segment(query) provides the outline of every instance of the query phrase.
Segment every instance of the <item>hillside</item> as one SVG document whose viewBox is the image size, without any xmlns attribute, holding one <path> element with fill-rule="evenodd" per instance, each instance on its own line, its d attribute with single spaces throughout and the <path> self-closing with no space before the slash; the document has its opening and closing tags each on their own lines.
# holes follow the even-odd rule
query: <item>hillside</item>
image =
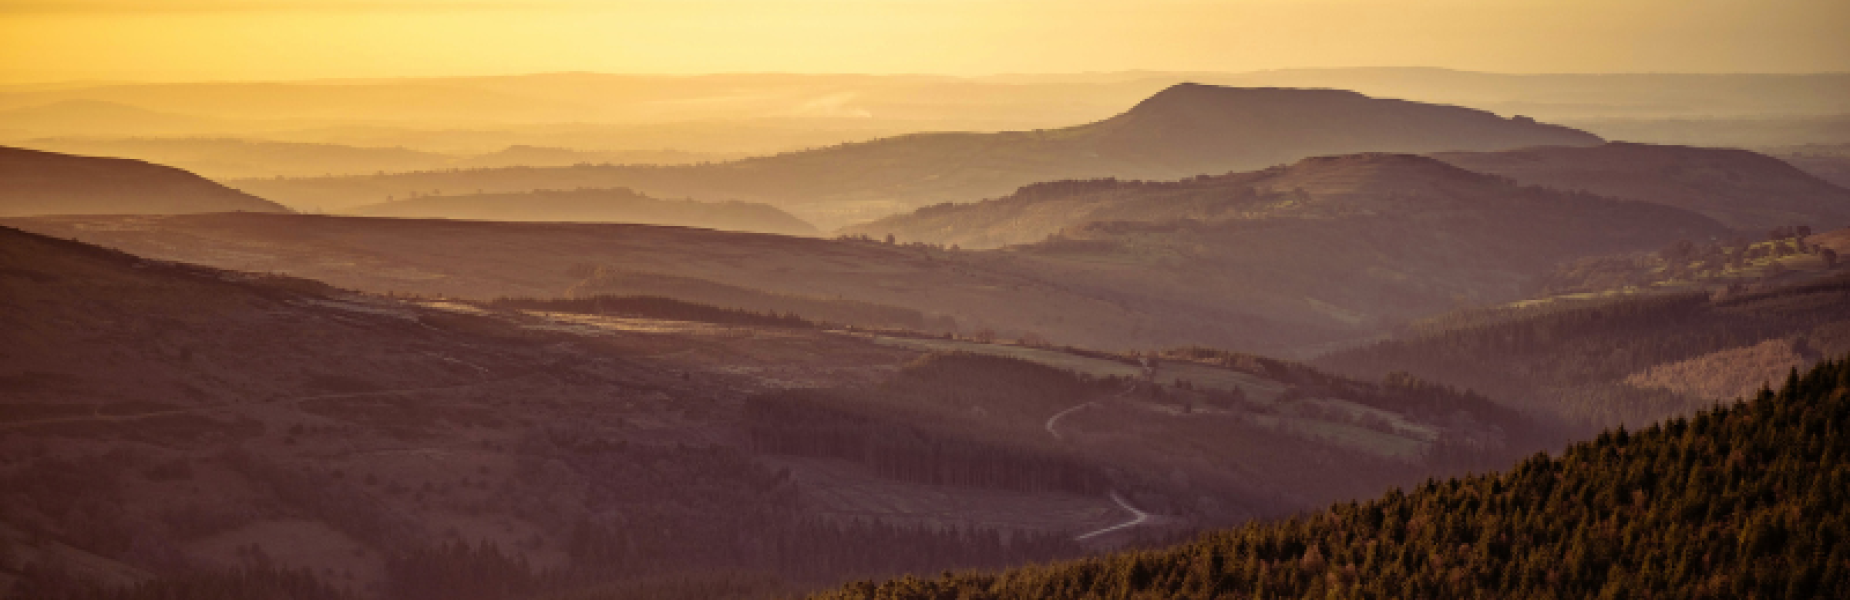
<svg viewBox="0 0 1850 600">
<path fill-rule="evenodd" d="M 1660 248 L 1679 239 L 1705 239 L 1729 232 L 1711 220 L 1676 209 L 1516 186 L 1413 155 L 1362 155 L 1308 160 L 1288 168 L 1169 183 L 1097 182 L 1030 187 L 1057 191 L 1069 187 L 1126 207 L 1119 214 L 1168 221 L 1098 221 L 1072 227 L 1043 243 L 997 251 L 946 250 L 901 238 L 906 244 L 710 234 L 676 229 L 491 223 L 381 222 L 375 219 L 210 217 L 155 219 L 34 219 L 18 226 L 170 258 L 245 270 L 283 272 L 376 292 L 411 291 L 487 300 L 502 296 L 553 297 L 575 294 L 663 295 L 760 311 L 792 311 L 780 294 L 908 309 L 922 316 L 902 322 L 845 321 L 853 324 L 970 333 L 991 329 L 1006 338 L 1039 337 L 1065 344 L 1114 349 L 1202 345 L 1268 353 L 1306 353 L 1313 348 L 1380 336 L 1393 323 L 1469 304 L 1526 298 L 1536 279 L 1562 262 L 1584 256 Z M 1083 214 L 1055 204 L 1052 218 Z"/>
<path fill-rule="evenodd" d="M 495 221 L 626 223 L 687 226 L 736 231 L 751 231 L 792 235 L 813 235 L 817 233 L 814 227 L 771 206 L 744 202 L 708 202 L 652 198 L 624 188 L 597 190 L 543 190 L 524 193 L 427 196 L 351 208 L 344 211 L 349 214 L 376 217 L 461 219 Z"/>
<path fill-rule="evenodd" d="M 935 203 L 998 196 L 1031 182 L 1090 177 L 1165 179 L 1262 167 L 1321 154 L 1381 151 L 1499 150 L 1538 145 L 1592 145 L 1601 140 L 1585 132 L 1463 108 L 1375 98 L 1336 90 L 1246 89 L 1184 84 L 1168 88 L 1119 115 L 1095 123 L 1059 129 L 994 133 L 921 133 L 718 164 L 667 167 L 589 166 L 408 173 L 356 177 L 237 181 L 237 187 L 295 206 L 345 207 L 359 199 L 382 199 L 416 190 L 475 189 L 496 192 L 585 187 L 629 187 L 653 196 L 756 201 L 775 205 L 826 229 Z"/>
<path fill-rule="evenodd" d="M 1467 172 L 1431 159 L 1404 155 L 1358 155 L 1307 159 L 1288 167 L 1171 182 L 1084 181 L 1036 184 L 1010 197 L 973 204 L 937 206 L 851 230 L 868 235 L 974 247 L 1019 243 L 998 253 L 1015 258 L 1016 265 L 1081 290 L 1113 289 L 1121 297 L 1159 298 L 1175 302 L 1177 315 L 1191 312 L 1186 303 L 1233 305 L 1271 321 L 1314 327 L 1347 327 L 1358 336 L 1464 303 L 1502 302 L 1526 296 L 1539 278 L 1560 263 L 1600 249 L 1652 249 L 1679 239 L 1706 239 L 1729 231 L 1705 217 L 1670 208 L 1518 186 L 1496 177 Z"/>
<path fill-rule="evenodd" d="M 1105 353 L 837 331 L 684 305 L 613 303 L 667 309 L 690 322 L 643 315 L 501 310 L 455 302 L 413 302 L 341 291 L 315 282 L 155 261 L 72 242 L 0 229 L 0 465 L 9 500 L 0 507 L 0 594 L 37 598 L 215 597 L 225 589 L 295 589 L 293 597 L 419 600 L 523 597 L 648 584 L 655 599 L 737 586 L 761 596 L 810 589 L 852 578 L 1020 564 L 1287 513 L 1448 473 L 1505 463 L 1559 438 L 1551 426 L 1465 393 L 1403 377 L 1367 384 L 1260 357 L 1194 349 L 1139 360 Z"/>
<path fill-rule="evenodd" d="M 1778 159 L 1744 150 L 1618 143 L 1589 147 L 1545 147 L 1485 153 L 1440 153 L 1434 157 L 1469 170 L 1506 176 L 1524 184 L 1590 192 L 1603 196 L 1673 206 L 1701 213 L 1734 228 L 1757 234 L 1779 226 L 1806 225 L 1822 230 L 1850 226 L 1850 190 L 1824 181 Z"/>
<path fill-rule="evenodd" d="M 1701 408 L 1780 378 L 1789 369 L 1806 367 L 1826 357 L 1850 353 L 1850 277 L 1839 271 L 1823 279 L 1791 285 L 1764 283 L 1730 292 L 1700 289 L 1652 295 L 1572 300 L 1460 312 L 1430 319 L 1394 339 L 1321 357 L 1313 363 L 1333 371 L 1364 378 L 1400 371 L 1482 392 L 1518 407 L 1559 415 L 1587 430 L 1623 423 L 1634 427 Z"/>
<path fill-rule="evenodd" d="M 662 295 L 759 311 L 792 310 L 780 297 L 835 300 L 903 310 L 849 310 L 835 314 L 920 315 L 899 321 L 846 321 L 851 324 L 1043 338 L 1064 344 L 1113 349 L 1202 345 L 1270 353 L 1295 353 L 1382 335 L 1390 324 L 1474 302 L 1501 302 L 1524 298 L 1534 279 L 1564 260 L 1594 254 L 1657 248 L 1679 239 L 1704 239 L 1727 231 L 1703 217 L 1663 207 L 1521 188 L 1424 158 L 1368 155 L 1307 161 L 1291 168 L 1228 177 L 1234 198 L 1209 197 L 1223 221 L 1104 222 L 1067 231 L 1054 241 L 1003 251 L 954 251 L 923 245 L 734 234 L 657 227 L 221 215 L 167 218 L 47 218 L 10 221 L 29 230 L 85 240 L 164 258 L 244 270 L 282 272 L 375 292 L 411 292 L 488 300 L 500 297 L 556 297 L 574 294 Z M 1226 183 L 1193 181 L 1162 184 L 1104 184 L 1106 188 L 1163 189 Z"/>
<path fill-rule="evenodd" d="M 182 170 L 133 160 L 75 156 L 0 146 L 0 216 L 96 214 L 177 214 L 219 212 L 290 212 L 275 203 L 227 188 Z"/>
<path fill-rule="evenodd" d="M 1368 502 L 1347 503 L 1291 521 L 1247 525 L 1176 547 L 996 573 L 948 574 L 940 578 L 856 583 L 814 598 L 837 600 L 979 598 L 999 600 L 1128 597 L 1207 598 L 1250 594 L 1262 597 L 1675 597 L 1680 598 L 1821 597 L 1850 584 L 1850 512 L 1846 514 L 1849 440 L 1840 432 L 1850 424 L 1850 362 L 1838 361 L 1790 378 L 1778 393 L 1766 392 L 1741 403 L 1639 430 L 1610 432 L 1555 457 L 1537 456 L 1501 474 L 1434 482 Z"/>
</svg>

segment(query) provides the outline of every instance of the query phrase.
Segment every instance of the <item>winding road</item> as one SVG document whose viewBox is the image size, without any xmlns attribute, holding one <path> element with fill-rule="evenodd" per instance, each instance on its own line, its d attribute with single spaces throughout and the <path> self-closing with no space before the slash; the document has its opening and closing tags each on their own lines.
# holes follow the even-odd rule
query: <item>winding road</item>
<svg viewBox="0 0 1850 600">
<path fill-rule="evenodd" d="M 1134 507 L 1114 489 L 1109 494 L 1110 499 L 1122 509 L 1131 514 L 1133 519 L 1114 525 L 1075 536 L 1077 542 L 1118 531 L 1143 525 L 1158 517 Z M 1099 402 L 1094 401 L 1080 404 L 1061 411 L 1048 418 L 1043 427 L 1057 440 L 1064 441 L 1065 439 L 1056 428 L 1057 423 L 1066 416 L 1085 408 L 1100 406 Z M 1133 387 L 1120 393 L 1119 397 L 1127 395 Z"/>
<path fill-rule="evenodd" d="M 1074 540 L 1085 540 L 1097 536 L 1141 525 L 1151 520 L 1155 516 L 1140 510 L 1130 504 L 1115 491 L 1111 491 L 1109 496 L 1120 508 L 1132 514 L 1134 518 L 1125 522 L 1076 536 Z"/>
</svg>

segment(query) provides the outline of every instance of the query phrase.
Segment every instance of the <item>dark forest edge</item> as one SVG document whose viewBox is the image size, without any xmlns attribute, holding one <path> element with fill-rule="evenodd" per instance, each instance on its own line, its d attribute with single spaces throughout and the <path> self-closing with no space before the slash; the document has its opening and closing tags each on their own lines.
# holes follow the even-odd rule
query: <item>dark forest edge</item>
<svg viewBox="0 0 1850 600">
<path fill-rule="evenodd" d="M 1622 426 L 1554 457 L 1538 454 L 1505 473 L 1427 482 L 1411 492 L 1396 491 L 1376 501 L 1343 503 L 1316 514 L 1211 533 L 1187 545 L 1007 571 L 947 574 L 940 578 L 855 583 L 815 598 L 827 600 L 1136 598 L 1429 597 L 1620 598 L 1813 598 L 1850 584 L 1849 466 L 1841 459 L 1850 451 L 1850 359 L 1823 363 L 1801 377 L 1795 370 L 1781 389 L 1629 433 Z"/>
</svg>

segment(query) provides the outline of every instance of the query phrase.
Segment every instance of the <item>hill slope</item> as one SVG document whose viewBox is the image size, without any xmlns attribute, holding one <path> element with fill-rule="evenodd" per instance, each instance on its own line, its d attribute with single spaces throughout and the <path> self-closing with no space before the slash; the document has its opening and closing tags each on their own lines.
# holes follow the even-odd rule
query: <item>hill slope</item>
<svg viewBox="0 0 1850 600">
<path fill-rule="evenodd" d="M 1377 151 L 1499 150 L 1537 145 L 1592 145 L 1601 140 L 1584 132 L 1462 108 L 1374 98 L 1335 90 L 1241 89 L 1185 84 L 1166 89 L 1121 115 L 1088 125 L 1030 132 L 916 134 L 720 164 L 670 167 L 601 166 L 410 173 L 368 177 L 239 181 L 240 187 L 291 205 L 337 207 L 356 198 L 379 198 L 412 190 L 475 189 L 497 192 L 573 187 L 629 187 L 654 196 L 752 200 L 777 205 L 827 229 L 937 202 L 996 196 L 1031 182 L 1086 177 L 1170 179 L 1202 173 L 1257 168 L 1319 154 Z"/>
<path fill-rule="evenodd" d="M 1341 373 L 1365 378 L 1400 371 L 1477 390 L 1524 408 L 1556 414 L 1591 428 L 1625 423 L 1635 426 L 1699 408 L 1779 378 L 1787 369 L 1804 367 L 1826 357 L 1850 352 L 1850 277 L 1843 273 L 1810 283 L 1722 295 L 1703 290 L 1650 296 L 1564 302 L 1560 306 L 1471 311 L 1434 320 L 1398 338 L 1317 358 L 1314 364 Z"/>
<path fill-rule="evenodd" d="M 1124 355 L 825 330 L 795 322 L 667 306 L 687 321 L 594 312 L 502 311 L 455 302 L 413 302 L 346 292 L 313 282 L 154 261 L 74 242 L 0 229 L 0 456 L 0 545 L 0 595 L 30 598 L 271 598 L 233 584 L 328 589 L 294 598 L 332 598 L 343 588 L 366 598 L 404 600 L 502 599 L 642 582 L 677 590 L 740 584 L 763 595 L 860 577 L 1018 564 L 1305 508 L 1447 473 L 1505 463 L 1554 438 L 1547 426 L 1476 396 L 1404 378 L 1358 383 L 1267 358 L 1199 350 L 1164 353 L 1151 369 Z M 738 582 L 737 571 L 776 573 Z"/>
<path fill-rule="evenodd" d="M 1620 143 L 1590 147 L 1543 147 L 1487 153 L 1441 153 L 1434 157 L 1469 170 L 1506 176 L 1522 183 L 1566 190 L 1582 190 L 1604 196 L 1673 206 L 1699 212 L 1732 227 L 1758 234 L 1776 226 L 1807 225 L 1821 230 L 1850 226 L 1850 190 L 1822 180 L 1777 159 L 1745 150 Z"/>
<path fill-rule="evenodd" d="M 280 205 L 228 188 L 181 170 L 133 160 L 85 157 L 5 147 L 0 148 L 0 216 L 64 214 L 175 214 L 217 212 L 290 212 Z"/>
<path fill-rule="evenodd" d="M 1167 218 L 1160 221 L 1094 221 L 1067 229 L 1047 242 L 995 251 L 960 251 L 852 240 L 803 240 L 658 228 L 490 223 L 395 222 L 355 218 L 223 216 L 151 219 L 38 219 L 14 222 L 31 230 L 83 239 L 167 258 L 256 271 L 278 271 L 373 291 L 414 291 L 486 299 L 502 296 L 558 297 L 572 293 L 665 295 L 720 286 L 903 308 L 923 313 L 918 329 L 971 333 L 991 328 L 1005 337 L 1042 337 L 1059 343 L 1111 349 L 1200 345 L 1278 354 L 1381 335 L 1393 323 L 1472 303 L 1512 301 L 1526 296 L 1534 280 L 1562 261 L 1587 255 L 1660 248 L 1678 239 L 1706 239 L 1729 231 L 1700 215 L 1659 206 L 1524 188 L 1415 155 L 1365 155 L 1308 160 L 1289 168 L 1172 183 L 1095 182 L 1073 185 L 1087 194 L 1111 200 L 1130 197 L 1124 215 Z M 1073 211 L 1056 206 L 1050 231 Z M 663 283 L 662 277 L 705 280 L 684 285 Z M 788 310 L 766 304 L 731 306 L 756 310 Z M 719 303 L 719 295 L 682 298 Z"/>
<path fill-rule="evenodd" d="M 1539 455 L 1502 474 L 1437 482 L 1368 502 L 1342 504 L 1301 519 L 1253 525 L 1214 534 L 1180 547 L 995 573 L 964 573 L 935 579 L 853 584 L 817 597 L 832 600 L 903 600 L 952 597 L 997 600 L 1106 598 L 1327 597 L 1544 597 L 1813 598 L 1850 586 L 1850 486 L 1843 485 L 1849 474 L 1850 361 L 1839 361 L 1791 378 L 1777 394 L 1766 392 L 1746 402 L 1628 434 L 1624 429 L 1570 449 L 1557 459 Z"/>
<path fill-rule="evenodd" d="M 739 202 L 706 202 L 652 198 L 624 188 L 602 190 L 538 191 L 523 193 L 428 196 L 352 208 L 343 212 L 362 216 L 412 218 L 437 218 L 504 221 L 592 222 L 690 226 L 723 230 L 802 235 L 817 234 L 814 227 L 776 208 L 763 204 Z"/>
</svg>

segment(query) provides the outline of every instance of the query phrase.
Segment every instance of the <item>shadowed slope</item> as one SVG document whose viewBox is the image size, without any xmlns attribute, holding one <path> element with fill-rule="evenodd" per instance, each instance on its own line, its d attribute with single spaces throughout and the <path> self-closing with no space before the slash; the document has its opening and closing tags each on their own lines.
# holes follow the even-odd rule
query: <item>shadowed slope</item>
<svg viewBox="0 0 1850 600">
<path fill-rule="evenodd" d="M 0 216 L 64 214 L 174 214 L 216 212 L 290 212 L 275 203 L 227 188 L 182 170 L 133 160 L 85 157 L 4 147 L 0 147 Z"/>
</svg>

